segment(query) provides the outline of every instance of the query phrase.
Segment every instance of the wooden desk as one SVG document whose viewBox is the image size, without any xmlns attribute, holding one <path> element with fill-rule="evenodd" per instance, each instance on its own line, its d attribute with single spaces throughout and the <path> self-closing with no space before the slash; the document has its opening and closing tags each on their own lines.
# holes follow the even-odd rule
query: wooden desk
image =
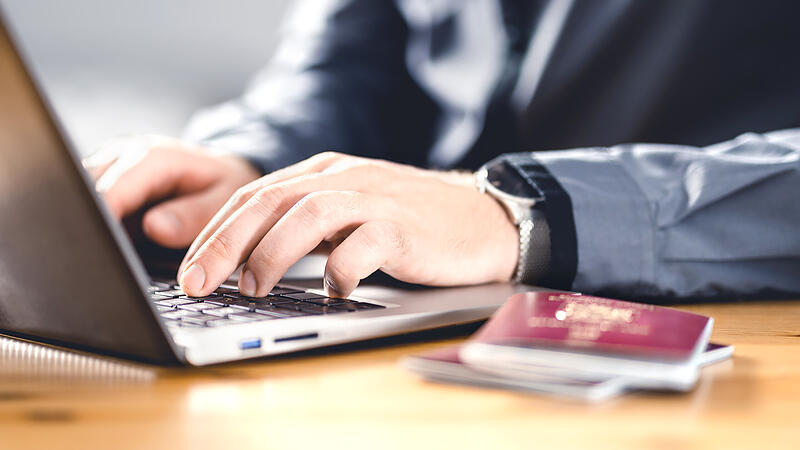
<svg viewBox="0 0 800 450">
<path fill-rule="evenodd" d="M 646 448 L 650 449 L 739 448 L 800 448 L 800 301 L 690 306 L 685 309 L 712 316 L 717 320 L 713 340 L 737 346 L 733 360 L 705 369 L 697 388 L 689 394 L 634 393 L 601 405 L 588 405 L 533 395 L 427 383 L 398 367 L 399 358 L 462 340 L 471 330 L 464 327 L 262 360 L 204 369 L 168 370 L 137 367 L 97 380 L 42 374 L 66 370 L 57 357 L 33 364 L 29 355 L 24 358 L 29 374 L 7 372 L 0 379 L 0 449 L 212 448 L 314 448 L 318 449 L 449 448 Z M 13 362 L 6 351 L 5 368 Z"/>
</svg>

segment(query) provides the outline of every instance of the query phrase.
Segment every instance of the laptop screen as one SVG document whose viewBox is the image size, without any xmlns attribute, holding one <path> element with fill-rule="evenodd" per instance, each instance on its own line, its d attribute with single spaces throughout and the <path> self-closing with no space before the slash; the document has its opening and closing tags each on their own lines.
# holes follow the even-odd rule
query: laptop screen
<svg viewBox="0 0 800 450">
<path fill-rule="evenodd" d="M 157 362 L 175 362 L 175 355 L 144 297 L 130 264 L 121 250 L 124 238 L 111 230 L 98 205 L 95 196 L 78 163 L 70 151 L 45 103 L 41 97 L 14 45 L 0 13 L 0 332 L 63 345 Z"/>
</svg>

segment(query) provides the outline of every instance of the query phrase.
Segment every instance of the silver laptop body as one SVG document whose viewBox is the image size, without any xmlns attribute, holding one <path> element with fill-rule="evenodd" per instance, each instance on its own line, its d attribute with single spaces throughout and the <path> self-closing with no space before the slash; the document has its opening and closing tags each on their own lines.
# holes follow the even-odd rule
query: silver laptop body
<svg viewBox="0 0 800 450">
<path fill-rule="evenodd" d="M 296 317 L 237 322 L 222 326 L 177 326 L 174 320 L 161 317 L 168 308 L 152 299 L 152 280 L 123 226 L 109 214 L 38 87 L 14 45 L 0 13 L 0 332 L 7 335 L 151 363 L 203 365 L 288 352 L 479 320 L 488 317 L 510 294 L 535 288 L 507 283 L 459 288 L 438 289 L 409 286 L 363 285 L 349 299 L 374 306 L 370 309 Z M 322 295 L 320 281 L 283 280 L 279 285 Z"/>
</svg>

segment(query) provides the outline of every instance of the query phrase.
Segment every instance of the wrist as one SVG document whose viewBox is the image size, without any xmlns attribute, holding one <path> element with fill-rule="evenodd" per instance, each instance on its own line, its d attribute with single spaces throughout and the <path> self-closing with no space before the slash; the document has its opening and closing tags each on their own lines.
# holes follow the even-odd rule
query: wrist
<svg viewBox="0 0 800 450">
<path fill-rule="evenodd" d="M 524 172 L 505 158 L 499 157 L 483 166 L 475 175 L 475 185 L 478 191 L 486 194 L 491 197 L 505 210 L 508 221 L 516 228 L 516 258 L 511 259 L 517 263 L 510 279 L 515 282 L 534 283 L 547 273 L 550 261 L 550 238 L 549 227 L 542 208 L 545 200 L 544 195 L 534 181 L 525 176 Z"/>
<path fill-rule="evenodd" d="M 437 174 L 442 181 L 465 188 L 477 194 L 478 202 L 486 206 L 478 206 L 472 213 L 481 218 L 481 225 L 477 230 L 481 235 L 473 239 L 482 241 L 480 256 L 485 264 L 486 281 L 507 282 L 512 280 L 516 270 L 519 257 L 519 232 L 512 216 L 504 205 L 495 198 L 476 189 L 476 180 L 474 172 L 458 171 L 444 171 Z M 486 230 L 491 230 L 487 234 Z"/>
</svg>

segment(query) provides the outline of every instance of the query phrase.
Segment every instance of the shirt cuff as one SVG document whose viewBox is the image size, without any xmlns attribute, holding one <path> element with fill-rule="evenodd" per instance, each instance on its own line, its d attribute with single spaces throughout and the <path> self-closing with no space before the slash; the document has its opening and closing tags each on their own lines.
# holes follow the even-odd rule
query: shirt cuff
<svg viewBox="0 0 800 450">
<path fill-rule="evenodd" d="M 554 260 L 575 258 L 576 265 L 570 289 L 588 292 L 610 292 L 622 287 L 644 293 L 655 269 L 653 228 L 649 205 L 635 181 L 619 166 L 612 154 L 613 150 L 602 148 L 582 149 L 533 153 L 531 160 L 541 165 L 554 182 L 564 190 L 564 197 L 546 198 L 548 218 L 553 236 L 552 251 Z M 576 240 L 575 255 L 563 253 L 573 251 L 561 247 L 555 236 L 555 231 L 561 226 L 568 226 L 565 221 L 567 203 L 569 203 L 573 236 Z M 554 223 L 550 214 L 551 209 L 562 210 L 561 223 Z"/>
</svg>

